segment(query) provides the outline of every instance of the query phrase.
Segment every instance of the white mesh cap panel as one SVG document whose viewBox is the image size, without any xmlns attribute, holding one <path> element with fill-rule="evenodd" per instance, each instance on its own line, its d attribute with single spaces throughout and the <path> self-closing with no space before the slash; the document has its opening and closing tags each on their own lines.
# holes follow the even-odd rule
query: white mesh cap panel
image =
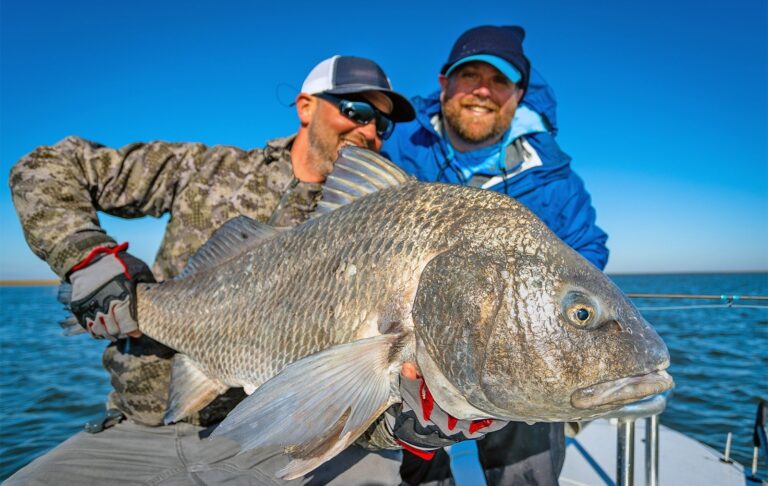
<svg viewBox="0 0 768 486">
<path fill-rule="evenodd" d="M 335 71 L 336 60 L 341 56 L 337 55 L 323 61 L 313 68 L 302 85 L 301 92 L 312 94 L 320 93 L 329 90 L 333 88 L 333 74 Z"/>
</svg>

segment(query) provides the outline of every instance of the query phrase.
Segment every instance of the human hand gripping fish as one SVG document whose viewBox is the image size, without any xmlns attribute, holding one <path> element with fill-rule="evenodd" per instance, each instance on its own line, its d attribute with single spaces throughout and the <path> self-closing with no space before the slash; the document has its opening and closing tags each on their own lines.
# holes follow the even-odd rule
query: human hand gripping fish
<svg viewBox="0 0 768 486">
<path fill-rule="evenodd" d="M 667 347 L 620 290 L 601 272 L 565 244 L 523 206 L 505 195 L 473 188 L 414 181 L 380 155 L 351 146 L 344 149 L 324 187 L 316 216 L 291 230 L 279 231 L 241 216 L 227 223 L 204 245 L 177 279 L 159 284 L 138 284 L 138 321 L 144 334 L 178 351 L 174 359 L 167 422 L 180 420 L 232 386 L 251 392 L 211 435 L 239 441 L 242 450 L 279 446 L 293 459 L 278 475 L 287 479 L 303 476 L 350 445 L 392 406 L 403 402 L 402 413 L 412 410 L 417 421 L 431 405 L 430 420 L 440 428 L 465 427 L 466 433 L 481 433 L 480 424 L 514 421 L 574 421 L 597 417 L 672 387 Z M 397 415 L 388 422 L 397 438 Z"/>
<path fill-rule="evenodd" d="M 127 252 L 128 242 L 115 246 L 100 246 L 95 248 L 78 264 L 74 265 L 68 275 L 68 279 L 71 283 L 71 295 L 65 299 L 78 323 L 96 339 L 107 339 L 114 341 L 119 338 L 132 337 L 137 338 L 143 334 L 138 330 L 136 303 L 136 285 L 140 282 L 155 282 L 152 272 L 145 263 Z"/>
</svg>

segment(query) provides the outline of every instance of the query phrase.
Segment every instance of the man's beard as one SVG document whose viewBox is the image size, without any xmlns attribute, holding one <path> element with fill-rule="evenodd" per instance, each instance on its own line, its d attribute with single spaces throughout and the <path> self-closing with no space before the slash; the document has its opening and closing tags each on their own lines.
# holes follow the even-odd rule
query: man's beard
<svg viewBox="0 0 768 486">
<path fill-rule="evenodd" d="M 326 175 L 330 173 L 333 167 L 333 163 L 338 157 L 338 139 L 329 135 L 325 135 L 319 123 L 314 123 L 309 126 L 308 134 L 309 146 L 309 159 L 314 168 L 319 172 Z"/>
<path fill-rule="evenodd" d="M 308 130 L 309 152 L 309 159 L 313 167 L 321 173 L 327 175 L 332 171 L 334 162 L 338 159 L 340 148 L 346 143 L 371 150 L 375 147 L 363 137 L 359 135 L 349 134 L 340 138 L 330 130 L 319 123 L 311 123 Z"/>
<path fill-rule="evenodd" d="M 445 122 L 466 144 L 481 144 L 500 136 L 508 129 L 513 116 L 504 114 L 494 103 L 467 99 L 461 100 L 455 98 L 443 103 L 442 111 Z M 480 120 L 469 114 L 463 112 L 463 105 L 474 104 L 487 107 L 491 110 L 495 110 L 493 118 L 484 117 Z"/>
</svg>

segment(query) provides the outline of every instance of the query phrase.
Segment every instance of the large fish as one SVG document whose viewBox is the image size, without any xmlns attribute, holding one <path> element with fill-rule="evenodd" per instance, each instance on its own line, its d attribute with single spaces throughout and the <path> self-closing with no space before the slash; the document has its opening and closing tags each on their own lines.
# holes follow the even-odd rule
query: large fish
<svg viewBox="0 0 768 486">
<path fill-rule="evenodd" d="M 346 148 L 325 188 L 320 216 L 288 231 L 277 231 L 242 217 L 227 224 L 205 245 L 179 278 L 157 285 L 141 285 L 138 294 L 138 319 L 143 333 L 179 351 L 174 363 L 168 421 L 179 420 L 231 386 L 255 392 L 241 403 L 214 433 L 238 440 L 244 449 L 281 445 L 294 459 L 279 475 L 288 479 L 301 476 L 344 449 L 392 404 L 400 401 L 397 378 L 403 362 L 416 363 L 438 406 L 458 419 L 492 419 L 527 421 L 572 421 L 594 417 L 672 387 L 666 345 L 630 302 L 606 276 L 560 240 L 526 208 L 509 197 L 494 192 L 458 186 L 415 182 L 380 156 L 360 149 Z"/>
</svg>

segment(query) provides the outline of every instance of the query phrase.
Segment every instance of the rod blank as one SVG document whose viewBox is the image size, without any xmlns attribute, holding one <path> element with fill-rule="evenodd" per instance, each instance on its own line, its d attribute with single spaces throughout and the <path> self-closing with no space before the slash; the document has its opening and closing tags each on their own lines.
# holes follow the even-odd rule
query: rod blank
<svg viewBox="0 0 768 486">
<path fill-rule="evenodd" d="M 719 300 L 732 302 L 745 300 L 768 301 L 768 296 L 753 296 L 731 295 L 718 295 L 696 294 L 657 294 L 635 293 L 627 293 L 626 295 L 631 298 L 643 298 L 686 299 L 694 299 Z"/>
</svg>

